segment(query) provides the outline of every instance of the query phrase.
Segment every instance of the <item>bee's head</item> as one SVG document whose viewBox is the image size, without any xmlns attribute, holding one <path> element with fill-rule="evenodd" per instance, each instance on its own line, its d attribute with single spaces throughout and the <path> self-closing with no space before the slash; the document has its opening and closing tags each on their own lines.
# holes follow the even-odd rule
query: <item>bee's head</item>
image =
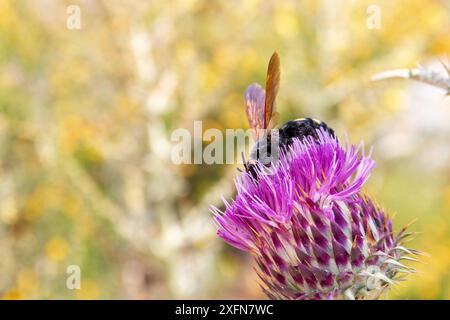
<svg viewBox="0 0 450 320">
<path fill-rule="evenodd" d="M 267 135 L 263 135 L 255 144 L 252 149 L 250 155 L 250 159 L 255 161 L 259 161 L 265 164 L 272 162 L 272 158 L 278 154 L 278 149 L 274 150 L 279 146 L 279 129 L 272 129 Z"/>
</svg>

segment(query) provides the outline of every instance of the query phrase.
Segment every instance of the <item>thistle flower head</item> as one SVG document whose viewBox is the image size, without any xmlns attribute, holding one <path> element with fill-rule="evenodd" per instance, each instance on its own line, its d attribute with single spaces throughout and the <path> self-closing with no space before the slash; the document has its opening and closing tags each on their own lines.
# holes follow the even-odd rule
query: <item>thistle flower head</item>
<svg viewBox="0 0 450 320">
<path fill-rule="evenodd" d="M 357 146 L 350 144 L 342 146 L 334 136 L 322 129 L 317 129 L 317 139 L 312 136 L 294 140 L 288 150 L 282 150 L 279 161 L 269 167 L 256 163 L 256 177 L 242 171 L 235 181 L 237 195 L 232 202 L 225 201 L 225 212 L 212 208 L 218 227 L 218 235 L 232 246 L 250 253 L 254 256 L 262 288 L 269 297 L 275 299 L 369 299 L 379 297 L 395 280 L 401 272 L 410 271 L 399 262 L 404 255 L 411 252 L 401 246 L 403 231 L 395 237 L 392 230 L 392 221 L 374 201 L 363 193 L 362 188 L 375 164 L 370 155 L 366 155 L 362 144 Z"/>
</svg>

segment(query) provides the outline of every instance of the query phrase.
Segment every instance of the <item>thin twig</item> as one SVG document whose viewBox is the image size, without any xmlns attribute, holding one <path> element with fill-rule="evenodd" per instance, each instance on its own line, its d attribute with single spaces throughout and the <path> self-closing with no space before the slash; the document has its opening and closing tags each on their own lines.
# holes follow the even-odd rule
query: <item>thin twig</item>
<svg viewBox="0 0 450 320">
<path fill-rule="evenodd" d="M 372 81 L 378 81 L 382 80 L 399 78 L 404 79 L 411 79 L 425 83 L 445 90 L 447 95 L 450 95 L 450 67 L 446 64 L 441 61 L 442 64 L 446 72 L 445 73 L 434 70 L 430 68 L 426 68 L 422 66 L 418 66 L 417 68 L 409 69 L 398 69 L 385 71 L 377 74 L 372 77 Z"/>
</svg>

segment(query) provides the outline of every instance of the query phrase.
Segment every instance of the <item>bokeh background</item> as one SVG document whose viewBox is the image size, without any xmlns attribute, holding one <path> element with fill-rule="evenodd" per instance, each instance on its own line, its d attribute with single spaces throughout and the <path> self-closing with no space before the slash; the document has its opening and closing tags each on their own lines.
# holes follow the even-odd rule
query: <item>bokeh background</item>
<svg viewBox="0 0 450 320">
<path fill-rule="evenodd" d="M 430 253 L 417 267 L 418 273 L 391 291 L 390 298 L 413 299 L 450 299 L 450 100 L 443 91 L 411 81 L 395 80 L 371 83 L 370 76 L 381 71 L 424 64 L 443 71 L 438 62 L 450 54 L 450 0 L 293 1 L 232 0 L 138 1 L 112 0 L 105 1 L 0 0 L 0 297 L 7 299 L 61 299 L 262 298 L 250 257 L 226 245 L 217 236 L 208 205 L 221 205 L 220 197 L 232 198 L 236 165 L 176 165 L 171 162 L 171 133 L 178 128 L 193 129 L 193 120 L 203 120 L 203 128 L 248 128 L 243 107 L 243 91 L 252 81 L 263 83 L 268 59 L 275 49 L 281 55 L 282 75 L 278 104 L 282 122 L 307 115 L 326 121 L 342 138 L 346 131 L 351 142 L 363 141 L 373 147 L 377 166 L 366 188 L 395 217 L 394 225 L 397 230 L 415 219 L 411 229 L 420 233 L 408 246 Z M 78 265 L 81 269 L 81 290 L 66 289 L 67 266 Z M 81 11 L 81 30 L 69 30 L 66 26 L 68 5 L 78 5 Z M 380 30 L 367 27 L 368 6 L 375 4 L 382 10 Z"/>
</svg>

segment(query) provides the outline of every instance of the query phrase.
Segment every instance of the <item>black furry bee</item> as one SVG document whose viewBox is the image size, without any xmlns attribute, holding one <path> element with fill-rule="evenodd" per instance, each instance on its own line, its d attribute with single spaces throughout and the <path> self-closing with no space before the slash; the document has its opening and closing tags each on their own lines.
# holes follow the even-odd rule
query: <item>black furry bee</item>
<svg viewBox="0 0 450 320">
<path fill-rule="evenodd" d="M 311 135 L 314 139 L 318 139 L 317 131 L 316 130 L 321 128 L 329 133 L 334 136 L 334 131 L 324 122 L 315 119 L 307 118 L 292 120 L 285 123 L 279 130 L 280 147 L 289 147 L 292 143 L 294 138 L 298 138 L 302 139 Z"/>
<path fill-rule="evenodd" d="M 310 136 L 318 140 L 317 129 L 321 128 L 334 136 L 334 131 L 321 121 L 309 118 L 305 118 L 288 121 L 279 129 L 273 129 L 278 117 L 275 106 L 275 102 L 278 91 L 280 78 L 280 62 L 278 54 L 275 52 L 270 59 L 267 73 L 265 90 L 259 85 L 255 83 L 251 85 L 247 88 L 245 96 L 246 100 L 246 114 L 255 139 L 257 141 L 250 155 L 250 161 L 244 163 L 245 171 L 250 174 L 256 179 L 257 175 L 255 170 L 256 166 L 256 160 L 262 162 L 266 165 L 270 165 L 270 161 L 272 153 L 272 143 L 278 143 L 278 150 L 286 149 L 290 146 L 295 138 L 303 139 Z"/>
</svg>

